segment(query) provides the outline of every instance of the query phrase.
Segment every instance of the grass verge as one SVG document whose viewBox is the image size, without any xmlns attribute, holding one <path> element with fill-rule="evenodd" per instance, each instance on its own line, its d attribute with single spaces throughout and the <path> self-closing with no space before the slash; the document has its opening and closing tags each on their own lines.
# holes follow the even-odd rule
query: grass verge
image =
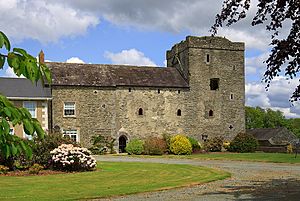
<svg viewBox="0 0 300 201">
<path fill-rule="evenodd" d="M 245 161 L 262 162 L 283 163 L 288 163 L 295 164 L 300 163 L 300 153 L 295 159 L 295 154 L 277 153 L 263 153 L 259 152 L 255 153 L 232 153 L 228 152 L 216 153 L 211 152 L 213 153 L 198 154 L 186 155 L 177 156 L 179 155 L 174 155 L 152 156 L 145 156 L 147 155 L 133 156 L 134 157 L 160 157 L 164 158 L 189 159 L 210 160 L 226 160 Z"/>
<path fill-rule="evenodd" d="M 217 180 L 224 179 L 230 176 L 230 173 L 219 170 L 203 167 L 188 165 L 160 164 L 144 163 L 106 162 L 100 162 L 98 171 L 81 173 L 37 176 L 15 177 L 0 177 L 0 200 L 69 200 L 88 199 L 121 195 L 166 189 L 204 183 Z"/>
</svg>

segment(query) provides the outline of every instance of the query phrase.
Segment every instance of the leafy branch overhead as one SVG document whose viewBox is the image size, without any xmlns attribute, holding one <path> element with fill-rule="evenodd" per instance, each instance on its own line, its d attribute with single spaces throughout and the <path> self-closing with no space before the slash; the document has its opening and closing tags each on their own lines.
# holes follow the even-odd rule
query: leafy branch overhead
<svg viewBox="0 0 300 201">
<path fill-rule="evenodd" d="M 43 138 L 44 134 L 44 131 L 41 126 L 37 119 L 33 118 L 29 112 L 26 108 L 18 108 L 13 105 L 4 95 L 0 95 L 0 157 L 8 159 L 23 153 L 28 157 L 31 157 L 32 151 L 27 142 L 15 135 L 10 135 L 10 126 L 23 125 L 23 128 L 26 134 L 31 135 L 36 135 L 40 138 Z M 38 80 L 42 80 L 43 83 L 47 81 L 47 83 L 51 84 L 51 76 L 50 71 L 46 65 L 37 61 L 37 59 L 29 54 L 25 50 L 18 48 L 14 48 L 11 52 L 11 46 L 9 41 L 7 37 L 4 33 L 0 31 L 0 49 L 5 48 L 7 54 L 0 53 L 0 68 L 1 70 L 7 61 L 8 65 L 12 68 L 17 76 L 21 76 L 22 75 L 30 80 L 34 83 L 38 81 Z"/>
<path fill-rule="evenodd" d="M 284 71 L 284 75 L 288 78 L 292 79 L 296 77 L 300 70 L 300 0 L 258 0 L 257 7 L 257 11 L 252 21 L 252 26 L 263 24 L 266 24 L 266 30 L 271 32 L 271 44 L 272 48 L 269 57 L 265 62 L 267 66 L 263 80 L 266 84 L 267 89 L 270 85 L 271 81 L 277 76 L 281 75 L 281 71 Z M 245 18 L 248 11 L 252 3 L 257 2 L 253 0 L 224 0 L 220 14 L 216 15 L 215 24 L 212 26 L 211 31 L 214 36 L 217 32 L 217 29 L 223 25 L 229 26 Z M 292 102 L 300 99 L 300 83 L 295 90 L 291 97 Z M 286 37 L 280 38 L 279 34 L 284 27 L 290 27 L 289 32 Z"/>
</svg>

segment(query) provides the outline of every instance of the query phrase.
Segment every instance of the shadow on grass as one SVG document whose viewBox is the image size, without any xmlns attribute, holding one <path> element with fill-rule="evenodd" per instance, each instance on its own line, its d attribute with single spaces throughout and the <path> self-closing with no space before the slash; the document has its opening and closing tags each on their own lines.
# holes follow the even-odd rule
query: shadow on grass
<svg viewBox="0 0 300 201">
<path fill-rule="evenodd" d="M 248 186 L 249 185 L 241 186 L 224 186 L 225 191 L 220 191 L 212 193 L 209 193 L 209 195 L 226 194 L 231 194 L 236 200 L 241 201 L 251 201 L 249 200 L 260 201 L 278 200 L 282 201 L 286 200 L 291 201 L 296 201 L 300 200 L 300 180 L 291 178 L 289 179 L 274 179 L 266 181 L 255 181 L 255 184 Z"/>
</svg>

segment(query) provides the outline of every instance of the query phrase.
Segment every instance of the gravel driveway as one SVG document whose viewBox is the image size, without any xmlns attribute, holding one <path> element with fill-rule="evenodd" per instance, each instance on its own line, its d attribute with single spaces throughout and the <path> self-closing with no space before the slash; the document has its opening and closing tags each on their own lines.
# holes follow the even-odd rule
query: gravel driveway
<svg viewBox="0 0 300 201">
<path fill-rule="evenodd" d="M 231 161 L 211 160 L 198 160 L 178 159 L 156 158 L 142 158 L 107 156 L 98 156 L 95 158 L 99 161 L 144 162 L 178 164 L 187 164 L 200 166 L 204 166 L 221 169 L 232 173 L 232 177 L 224 180 L 209 183 L 190 187 L 176 188 L 176 189 L 154 192 L 137 194 L 106 199 L 97 199 L 100 200 L 133 201 L 147 200 L 151 201 L 184 200 L 192 201 L 197 200 L 251 200 L 287 200 L 291 201 L 296 200 L 300 200 L 300 165 L 254 162 Z"/>
</svg>

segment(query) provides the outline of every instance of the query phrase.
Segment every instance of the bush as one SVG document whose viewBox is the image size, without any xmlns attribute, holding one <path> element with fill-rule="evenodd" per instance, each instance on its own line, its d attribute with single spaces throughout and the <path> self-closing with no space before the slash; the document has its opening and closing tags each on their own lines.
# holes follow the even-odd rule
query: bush
<svg viewBox="0 0 300 201">
<path fill-rule="evenodd" d="M 7 174 L 7 173 L 9 170 L 9 168 L 3 165 L 0 165 L 0 174 Z"/>
<path fill-rule="evenodd" d="M 170 144 L 171 136 L 168 134 L 163 134 L 162 137 L 163 135 L 163 139 L 166 143 L 166 150 L 169 154 L 171 152 L 170 148 Z"/>
<path fill-rule="evenodd" d="M 115 153 L 114 147 L 114 143 L 116 139 L 111 137 L 105 137 L 101 135 L 96 135 L 98 136 L 92 136 L 91 143 L 92 141 L 92 147 L 88 149 L 94 154 L 99 155 L 101 155 L 107 153 L 109 151 L 110 155 L 111 154 Z"/>
<path fill-rule="evenodd" d="M 33 164 L 33 166 L 29 168 L 29 174 L 39 174 L 40 171 L 44 169 L 44 167 L 38 164 Z"/>
<path fill-rule="evenodd" d="M 201 149 L 201 147 L 199 143 L 196 139 L 192 137 L 188 137 L 188 139 L 190 142 L 192 146 L 192 150 L 193 152 L 197 151 Z"/>
<path fill-rule="evenodd" d="M 219 136 L 217 136 L 211 139 L 209 139 L 205 142 L 204 147 L 205 150 L 211 152 L 218 152 L 222 150 L 223 142 L 224 141 L 223 137 Z"/>
<path fill-rule="evenodd" d="M 244 133 L 239 133 L 239 134 L 235 136 L 235 137 L 231 142 L 228 150 L 232 152 L 238 152 L 242 153 L 253 152 L 257 149 L 258 145 L 258 141 L 251 135 Z"/>
<path fill-rule="evenodd" d="M 53 168 L 58 170 L 69 171 L 87 171 L 95 169 L 96 165 L 96 161 L 95 158 L 90 155 L 91 153 L 88 149 L 79 147 L 76 147 L 71 144 L 63 144 L 56 148 L 50 152 L 52 156 Z"/>
<path fill-rule="evenodd" d="M 78 144 L 68 137 L 63 137 L 61 133 L 53 133 L 44 136 L 44 139 L 34 139 L 32 144 L 33 156 L 31 163 L 31 165 L 35 163 L 44 166 L 45 168 L 49 168 L 51 164 L 52 159 L 52 155 L 49 153 L 53 150 L 59 146 L 63 144 L 72 144 L 75 146 L 79 146 Z"/>
<path fill-rule="evenodd" d="M 161 155 L 165 153 L 167 149 L 167 145 L 165 140 L 157 137 L 150 137 L 146 139 L 144 145 L 144 150 L 145 154 L 152 155 Z"/>
<path fill-rule="evenodd" d="M 175 135 L 177 136 L 173 136 L 170 141 L 170 148 L 171 152 L 177 155 L 188 155 L 192 153 L 192 146 L 190 142 L 187 137 L 186 137 L 182 135 Z"/>
<path fill-rule="evenodd" d="M 133 155 L 133 154 L 135 155 L 139 155 L 143 153 L 144 147 L 143 148 L 144 142 L 142 140 L 134 139 L 130 141 L 127 145 L 125 149 L 128 154 Z"/>
</svg>

